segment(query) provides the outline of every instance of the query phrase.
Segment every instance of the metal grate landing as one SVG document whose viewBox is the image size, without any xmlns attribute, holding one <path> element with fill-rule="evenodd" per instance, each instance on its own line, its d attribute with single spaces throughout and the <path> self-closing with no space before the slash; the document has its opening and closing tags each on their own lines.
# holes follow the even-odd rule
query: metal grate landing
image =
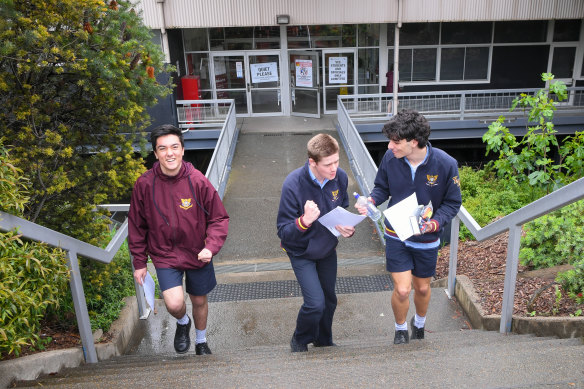
<svg viewBox="0 0 584 389">
<path fill-rule="evenodd" d="M 284 280 L 282 281 L 254 282 L 248 283 L 218 284 L 214 290 L 208 296 L 210 302 L 220 302 L 263 299 L 298 297 L 302 295 L 299 285 L 296 280 Z M 387 291 L 393 289 L 393 285 L 389 274 L 385 275 L 362 276 L 356 277 L 343 277 L 337 278 L 336 291 L 337 294 L 348 294 Z"/>
</svg>

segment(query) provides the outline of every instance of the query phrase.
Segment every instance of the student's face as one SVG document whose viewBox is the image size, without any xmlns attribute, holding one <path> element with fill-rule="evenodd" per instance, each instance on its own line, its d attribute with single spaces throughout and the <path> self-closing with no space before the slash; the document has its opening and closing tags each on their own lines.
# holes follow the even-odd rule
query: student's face
<svg viewBox="0 0 584 389">
<path fill-rule="evenodd" d="M 417 147 L 418 141 L 414 139 L 409 141 L 405 139 L 394 141 L 396 140 L 390 140 L 388 145 L 388 149 L 392 151 L 395 157 L 398 158 L 408 157 Z"/>
<path fill-rule="evenodd" d="M 311 157 L 309 160 L 309 164 L 313 173 L 318 180 L 322 182 L 326 179 L 332 180 L 336 177 L 336 173 L 339 165 L 339 153 L 334 154 L 323 158 L 317 163 Z"/>
<path fill-rule="evenodd" d="M 169 176 L 173 176 L 177 175 L 181 167 L 184 153 L 184 149 L 181 144 L 178 136 L 171 134 L 165 135 L 158 138 L 156 144 L 156 148 L 154 152 L 156 158 L 160 163 L 161 169 L 164 174 Z"/>
</svg>

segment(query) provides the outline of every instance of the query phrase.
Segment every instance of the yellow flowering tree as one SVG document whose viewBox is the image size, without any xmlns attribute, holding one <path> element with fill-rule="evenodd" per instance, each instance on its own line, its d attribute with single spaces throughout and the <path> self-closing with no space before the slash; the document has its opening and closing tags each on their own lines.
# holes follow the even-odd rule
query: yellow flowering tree
<svg viewBox="0 0 584 389">
<path fill-rule="evenodd" d="M 135 146 L 144 144 L 142 131 L 149 121 L 145 108 L 154 105 L 158 98 L 171 92 L 171 85 L 157 82 L 156 75 L 172 70 L 165 67 L 162 53 L 129 0 L 0 0 L 0 122 L 0 133 L 5 137 L 16 167 L 21 169 L 29 180 L 30 199 L 23 215 L 30 220 L 94 244 L 107 232 L 105 219 L 97 218 L 93 210 L 95 205 L 127 196 L 135 180 L 144 170 L 142 158 L 136 158 Z"/>
</svg>

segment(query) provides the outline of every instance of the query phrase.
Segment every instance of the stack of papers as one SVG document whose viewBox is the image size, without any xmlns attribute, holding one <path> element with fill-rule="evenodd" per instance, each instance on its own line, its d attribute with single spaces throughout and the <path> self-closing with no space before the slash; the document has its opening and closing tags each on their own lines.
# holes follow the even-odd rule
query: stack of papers
<svg viewBox="0 0 584 389">
<path fill-rule="evenodd" d="M 391 225 L 401 241 L 405 241 L 410 237 L 414 235 L 420 235 L 421 233 L 418 221 L 418 215 L 419 209 L 417 197 L 414 191 L 413 194 L 384 211 L 385 216 Z"/>
</svg>

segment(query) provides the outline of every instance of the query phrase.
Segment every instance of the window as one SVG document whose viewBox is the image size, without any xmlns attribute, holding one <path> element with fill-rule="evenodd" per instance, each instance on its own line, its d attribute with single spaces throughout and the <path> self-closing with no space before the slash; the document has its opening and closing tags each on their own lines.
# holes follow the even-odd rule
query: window
<svg viewBox="0 0 584 389">
<path fill-rule="evenodd" d="M 547 21 L 515 21 L 511 22 L 496 22 L 495 26 L 494 43 L 517 43 L 540 42 L 545 42 L 547 34 Z"/>
<path fill-rule="evenodd" d="M 379 46 L 379 42 L 380 26 L 379 24 L 358 24 L 358 43 L 359 47 L 375 46 Z"/>
<path fill-rule="evenodd" d="M 439 37 L 440 23 L 409 23 L 407 24 L 403 24 L 400 30 L 400 45 L 406 46 L 415 45 L 435 45 L 439 43 Z"/>
<path fill-rule="evenodd" d="M 207 29 L 183 29 L 184 51 L 208 51 L 207 33 Z"/>
<path fill-rule="evenodd" d="M 554 29 L 553 42 L 579 41 L 580 30 L 581 26 L 581 20 L 557 20 L 554 25 Z"/>
<path fill-rule="evenodd" d="M 441 44 L 472 44 L 491 43 L 492 37 L 492 22 L 457 22 L 455 23 L 442 23 Z"/>
<path fill-rule="evenodd" d="M 440 80 L 444 81 L 453 80 L 483 80 L 488 78 L 488 69 L 489 47 L 459 47 L 457 48 L 443 48 L 441 51 L 441 67 Z"/>
<path fill-rule="evenodd" d="M 209 28 L 209 35 L 211 50 L 241 50 L 264 49 L 277 49 L 280 47 L 279 38 L 279 27 L 275 26 L 269 26 L 265 27 L 231 27 Z"/>
<path fill-rule="evenodd" d="M 418 49 L 400 49 L 399 56 L 399 82 L 420 81 L 432 81 L 436 79 L 436 57 L 437 49 L 433 48 L 422 48 Z"/>
<path fill-rule="evenodd" d="M 555 78 L 572 78 L 576 52 L 576 47 L 555 47 L 553 51 L 552 67 L 551 71 Z"/>
<path fill-rule="evenodd" d="M 301 26 L 287 26 L 288 49 L 314 48 L 354 47 L 356 47 L 356 25 L 325 25 L 309 26 L 303 25 Z"/>
</svg>

